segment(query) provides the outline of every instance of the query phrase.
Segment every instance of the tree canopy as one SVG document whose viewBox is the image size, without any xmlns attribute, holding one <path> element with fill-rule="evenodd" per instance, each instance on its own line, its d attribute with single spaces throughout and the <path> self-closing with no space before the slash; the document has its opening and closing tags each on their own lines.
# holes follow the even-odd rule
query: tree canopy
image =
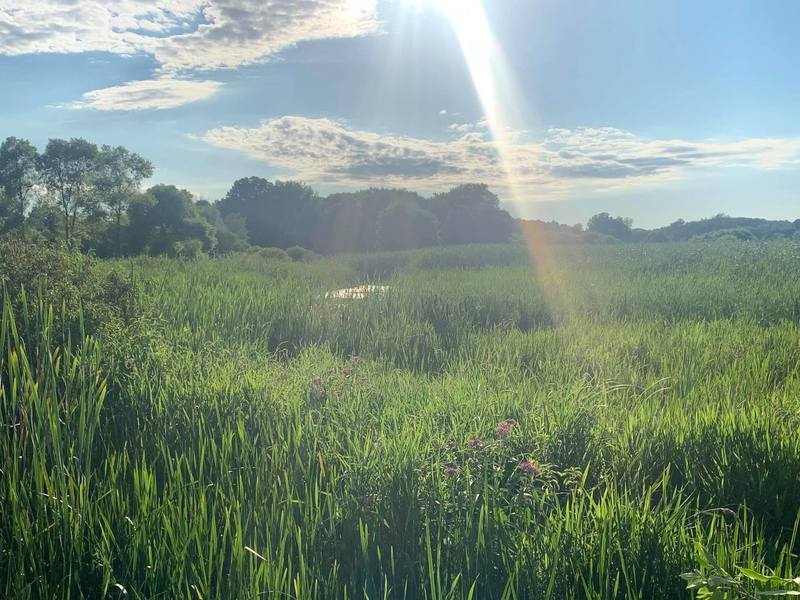
<svg viewBox="0 0 800 600">
<path fill-rule="evenodd" d="M 680 219 L 666 227 L 650 230 L 632 228 L 632 220 L 602 212 L 590 217 L 586 227 L 514 219 L 501 206 L 499 197 L 485 184 L 464 184 L 428 197 L 407 189 L 375 188 L 322 196 L 303 182 L 247 177 L 237 180 L 218 202 L 197 199 L 188 191 L 164 183 L 141 189 L 154 174 L 152 162 L 123 146 L 97 145 L 83 138 L 51 139 L 41 154 L 28 140 L 9 137 L 0 144 L 0 234 L 14 231 L 63 243 L 100 256 L 150 255 L 193 256 L 243 251 L 260 246 L 273 254 L 305 260 L 314 253 L 325 254 L 409 249 L 441 245 L 508 242 L 520 235 L 538 243 L 600 243 L 745 240 L 800 237 L 800 219 L 793 222 L 719 216 L 688 223 Z"/>
</svg>

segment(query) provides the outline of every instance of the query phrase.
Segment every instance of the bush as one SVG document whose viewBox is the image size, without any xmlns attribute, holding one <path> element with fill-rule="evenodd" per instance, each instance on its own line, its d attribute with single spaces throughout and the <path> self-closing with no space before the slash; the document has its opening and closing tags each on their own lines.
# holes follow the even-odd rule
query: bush
<svg viewBox="0 0 800 600">
<path fill-rule="evenodd" d="M 267 247 L 263 248 L 259 248 L 254 252 L 263 258 L 270 260 L 286 261 L 290 260 L 290 256 L 283 249 L 275 247 Z"/>
<path fill-rule="evenodd" d="M 198 259 L 203 253 L 203 243 L 198 239 L 189 239 L 175 242 L 174 241 L 172 254 L 176 257 L 190 259 Z"/>
<path fill-rule="evenodd" d="M 138 316 L 138 292 L 132 281 L 115 271 L 103 272 L 94 258 L 52 244 L 32 243 L 15 236 L 0 237 L 0 287 L 16 315 L 20 327 L 35 330 L 44 324 L 40 321 L 44 316 L 37 306 L 52 306 L 56 341 L 61 342 L 68 338 L 78 339 L 83 333 L 110 336 L 122 335 Z"/>
<path fill-rule="evenodd" d="M 300 246 L 292 246 L 286 250 L 286 254 L 294 261 L 299 262 L 310 262 L 317 256 L 314 252 L 306 249 Z"/>
<path fill-rule="evenodd" d="M 694 242 L 715 241 L 745 241 L 754 239 L 754 234 L 746 228 L 738 227 L 737 228 L 723 229 L 716 230 L 693 236 L 690 241 Z"/>
</svg>

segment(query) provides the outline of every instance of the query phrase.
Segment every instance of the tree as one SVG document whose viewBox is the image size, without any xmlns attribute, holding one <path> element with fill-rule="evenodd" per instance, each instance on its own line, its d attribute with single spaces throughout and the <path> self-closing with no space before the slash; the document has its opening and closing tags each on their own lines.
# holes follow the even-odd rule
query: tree
<svg viewBox="0 0 800 600">
<path fill-rule="evenodd" d="M 437 245 L 439 241 L 438 222 L 435 215 L 431 211 L 424 209 L 413 203 L 405 202 L 396 202 L 385 209 L 381 215 L 377 224 L 378 237 L 381 250 L 403 250 Z"/>
<path fill-rule="evenodd" d="M 29 204 L 30 197 L 37 181 L 37 169 L 38 151 L 29 141 L 12 137 L 7 137 L 0 147 L 0 205 L 0 217 L 6 216 L 10 227 L 19 226 L 24 220 Z"/>
<path fill-rule="evenodd" d="M 223 219 L 217 207 L 204 200 L 201 200 L 195 203 L 195 210 L 213 227 L 217 240 L 216 251 L 221 254 L 243 251 L 248 248 L 248 233 L 245 219 L 237 213 L 231 213 Z"/>
<path fill-rule="evenodd" d="M 241 215 L 246 221 L 249 240 L 251 244 L 268 247 L 275 246 L 285 248 L 295 245 L 309 246 L 312 234 L 319 216 L 320 203 L 319 198 L 310 187 L 299 182 L 287 181 L 277 181 L 273 183 L 258 177 L 251 177 L 236 181 L 228 194 L 216 205 L 225 220 L 232 214 Z"/>
<path fill-rule="evenodd" d="M 194 256 L 197 243 L 186 243 L 192 240 L 198 241 L 200 250 L 210 252 L 214 250 L 217 242 L 212 226 L 201 216 L 192 200 L 191 193 L 171 185 L 158 185 L 149 189 L 144 195 L 137 197 L 131 202 L 128 210 L 129 220 L 129 229 L 132 241 L 131 248 L 136 252 L 148 252 L 153 255 L 187 255 L 190 249 Z"/>
<path fill-rule="evenodd" d="M 68 141 L 61 139 L 51 139 L 39 161 L 39 169 L 42 180 L 53 202 L 60 207 L 63 217 L 64 239 L 68 245 L 72 245 L 79 215 L 93 209 L 98 200 L 93 187 L 97 170 L 98 147 L 82 138 L 73 138 Z"/>
<path fill-rule="evenodd" d="M 151 162 L 121 146 L 115 147 L 104 145 L 100 150 L 97 157 L 97 170 L 95 183 L 97 191 L 101 196 L 115 218 L 116 234 L 116 255 L 122 255 L 122 220 L 131 200 L 139 191 L 142 181 L 152 176 L 153 172 L 153 166 Z"/>
<path fill-rule="evenodd" d="M 490 243 L 507 242 L 514 229 L 514 222 L 510 215 L 499 207 L 499 198 L 484 184 L 464 184 L 456 187 L 447 192 L 434 195 L 430 202 L 430 208 L 437 217 L 440 225 L 441 242 L 445 244 Z"/>
<path fill-rule="evenodd" d="M 587 224 L 587 230 L 593 233 L 597 233 L 610 236 L 623 241 L 629 240 L 631 236 L 631 232 L 632 220 L 628 218 L 616 217 L 611 217 L 608 213 L 604 212 L 595 215 L 590 218 Z"/>
<path fill-rule="evenodd" d="M 318 226 L 312 237 L 314 249 L 321 252 L 360 252 L 377 250 L 383 247 L 379 231 L 381 216 L 391 205 L 400 203 L 421 206 L 426 200 L 417 193 L 402 189 L 380 188 L 371 188 L 363 191 L 332 194 L 321 203 L 321 215 L 318 221 Z"/>
</svg>

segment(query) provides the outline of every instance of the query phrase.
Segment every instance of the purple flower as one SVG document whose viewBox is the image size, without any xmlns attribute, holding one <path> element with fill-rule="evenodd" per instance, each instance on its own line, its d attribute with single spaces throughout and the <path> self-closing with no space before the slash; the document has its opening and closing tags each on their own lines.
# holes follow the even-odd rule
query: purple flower
<svg viewBox="0 0 800 600">
<path fill-rule="evenodd" d="M 480 439 L 478 438 L 474 438 L 467 441 L 466 445 L 470 447 L 481 448 L 484 446 L 484 442 Z"/>
<path fill-rule="evenodd" d="M 446 477 L 454 477 L 460 474 L 458 467 L 450 465 L 444 465 L 443 472 Z"/>
<path fill-rule="evenodd" d="M 506 419 L 497 425 L 495 432 L 499 437 L 505 437 L 510 433 L 516 422 L 515 420 L 511 419 Z"/>
<path fill-rule="evenodd" d="M 522 460 L 518 466 L 519 470 L 526 474 L 530 475 L 534 477 L 538 477 L 541 473 L 540 469 L 537 465 L 532 462 L 528 460 Z"/>
</svg>

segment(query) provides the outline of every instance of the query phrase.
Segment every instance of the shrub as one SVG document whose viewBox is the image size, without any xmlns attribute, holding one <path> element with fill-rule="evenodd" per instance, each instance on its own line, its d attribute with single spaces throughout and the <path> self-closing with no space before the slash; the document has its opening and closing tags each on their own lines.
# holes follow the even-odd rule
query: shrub
<svg viewBox="0 0 800 600">
<path fill-rule="evenodd" d="M 299 262 L 310 262 L 317 256 L 314 252 L 306 249 L 300 246 L 292 246 L 286 250 L 286 254 L 294 261 Z"/>
<path fill-rule="evenodd" d="M 283 249 L 275 247 L 266 247 L 264 248 L 258 248 L 255 253 L 264 258 L 269 260 L 273 260 L 286 261 L 290 260 L 290 256 Z"/>
<path fill-rule="evenodd" d="M 203 243 L 198 239 L 189 239 L 175 242 L 174 241 L 172 254 L 176 257 L 190 259 L 198 259 L 203 254 Z"/>
<path fill-rule="evenodd" d="M 694 236 L 689 240 L 693 242 L 714 241 L 737 241 L 741 240 L 745 241 L 754 239 L 753 233 L 747 229 L 742 227 L 736 227 L 738 228 L 722 229 L 716 230 Z"/>
<path fill-rule="evenodd" d="M 74 340 L 82 334 L 122 335 L 138 315 L 138 292 L 132 281 L 115 271 L 103 272 L 94 258 L 51 244 L 29 242 L 15 236 L 0 237 L 0 287 L 17 315 L 20 325 L 28 329 L 41 327 L 43 315 L 37 306 L 52 306 L 57 343 L 71 336 Z"/>
</svg>

